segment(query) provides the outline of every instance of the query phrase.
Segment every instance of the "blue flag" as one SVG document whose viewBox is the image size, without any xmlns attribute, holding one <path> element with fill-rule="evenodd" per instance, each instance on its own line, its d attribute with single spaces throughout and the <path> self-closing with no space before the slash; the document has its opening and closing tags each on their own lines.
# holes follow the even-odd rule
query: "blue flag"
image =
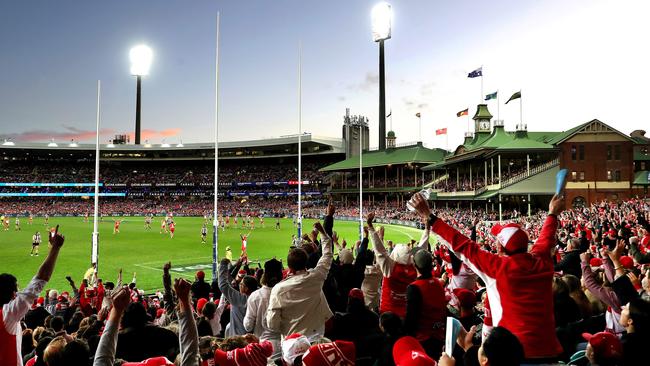
<svg viewBox="0 0 650 366">
<path fill-rule="evenodd" d="M 479 67 L 479 68 L 473 71 L 468 74 L 468 78 L 473 78 L 477 77 L 482 76 L 482 67 Z"/>
<path fill-rule="evenodd" d="M 490 94 L 489 94 L 485 96 L 485 101 L 491 100 L 493 99 L 497 99 L 497 93 L 499 92 L 495 92 Z"/>
</svg>

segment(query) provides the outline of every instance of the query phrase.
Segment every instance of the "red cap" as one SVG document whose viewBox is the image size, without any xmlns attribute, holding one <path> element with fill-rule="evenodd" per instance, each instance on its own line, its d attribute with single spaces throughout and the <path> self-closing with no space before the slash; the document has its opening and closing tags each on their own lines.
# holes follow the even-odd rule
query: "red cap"
<svg viewBox="0 0 650 366">
<path fill-rule="evenodd" d="M 348 296 L 350 298 L 358 299 L 359 300 L 364 301 L 364 294 L 362 290 L 358 288 L 354 288 L 350 290 Z"/>
<path fill-rule="evenodd" d="M 311 346 L 303 356 L 302 361 L 304 366 L 354 366 L 356 358 L 356 349 L 353 342 L 343 341 L 339 341 L 341 340 L 330 343 L 319 344 Z"/>
<path fill-rule="evenodd" d="M 197 271 L 196 273 L 196 277 L 199 279 L 204 279 L 205 277 L 205 273 L 202 271 Z"/>
<path fill-rule="evenodd" d="M 591 267 L 599 267 L 603 265 L 603 261 L 601 258 L 593 257 L 595 258 L 591 258 L 589 263 Z"/>
<path fill-rule="evenodd" d="M 396 366 L 436 366 L 437 362 L 428 356 L 419 342 L 414 337 L 406 336 L 398 339 L 393 348 L 393 357 Z"/>
<path fill-rule="evenodd" d="M 607 233 L 608 235 L 615 236 L 617 235 L 617 233 L 614 229 L 610 229 Z"/>
<path fill-rule="evenodd" d="M 37 300 L 37 304 L 39 305 L 43 305 L 45 300 L 44 297 L 39 297 Z"/>
<path fill-rule="evenodd" d="M 476 295 L 471 291 L 464 288 L 454 288 L 453 292 L 457 299 L 461 307 L 471 307 L 475 306 L 476 302 Z"/>
<path fill-rule="evenodd" d="M 156 312 L 156 318 L 160 318 L 164 313 L 166 311 L 162 308 L 158 308 Z"/>
<path fill-rule="evenodd" d="M 623 353 L 623 348 L 620 340 L 614 335 L 608 332 L 601 332 L 594 334 L 584 333 L 582 334 L 583 338 L 589 342 L 595 354 L 599 356 L 599 358 L 612 359 L 616 359 L 621 357 Z"/>
<path fill-rule="evenodd" d="M 620 264 L 626 269 L 630 269 L 634 268 L 634 262 L 631 256 L 621 256 L 619 260 Z"/>
<path fill-rule="evenodd" d="M 505 248 L 506 254 L 509 254 L 521 251 L 527 249 L 529 239 L 526 233 L 518 224 L 512 223 L 505 224 L 507 225 L 495 224 L 491 230 L 491 234 L 497 238 Z"/>
<path fill-rule="evenodd" d="M 200 313 L 201 313 L 203 308 L 208 301 L 207 299 L 203 298 L 199 298 L 197 302 L 197 312 Z"/>
<path fill-rule="evenodd" d="M 128 362 L 121 364 L 124 366 L 161 366 L 174 365 L 173 363 L 168 360 L 164 357 L 153 357 L 155 358 L 150 358 L 141 362 Z"/>
<path fill-rule="evenodd" d="M 259 343 L 249 343 L 246 347 L 228 351 L 216 350 L 214 356 L 214 361 L 216 365 L 225 366 L 266 366 L 268 358 L 270 357 L 273 352 L 273 346 L 271 342 L 267 341 L 263 341 Z"/>
</svg>

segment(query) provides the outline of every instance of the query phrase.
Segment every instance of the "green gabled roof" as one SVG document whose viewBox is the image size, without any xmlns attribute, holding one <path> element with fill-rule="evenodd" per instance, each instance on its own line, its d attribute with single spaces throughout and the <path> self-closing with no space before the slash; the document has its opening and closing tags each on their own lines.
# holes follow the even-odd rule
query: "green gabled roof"
<svg viewBox="0 0 650 366">
<path fill-rule="evenodd" d="M 557 135 L 561 132 L 554 131 L 556 132 L 542 131 L 533 131 L 535 132 L 528 131 L 527 133 L 529 138 L 540 142 L 547 143 Z"/>
<path fill-rule="evenodd" d="M 430 164 L 443 160 L 446 153 L 443 149 L 431 149 L 418 145 L 412 146 L 368 152 L 364 152 L 362 163 L 363 168 L 391 165 L 392 164 L 405 164 L 409 163 L 416 164 Z M 358 156 L 324 167 L 319 171 L 334 171 L 355 169 L 359 169 L 359 157 Z"/>
<path fill-rule="evenodd" d="M 504 130 L 503 126 L 499 126 L 494 128 L 493 132 L 488 139 L 486 139 L 480 147 L 483 148 L 497 148 L 504 145 L 514 139 L 514 135 L 509 134 Z"/>
<path fill-rule="evenodd" d="M 528 137 L 523 137 L 521 138 L 515 138 L 509 142 L 506 143 L 498 147 L 497 150 L 505 150 L 528 149 L 552 149 L 556 148 L 552 145 L 532 139 Z"/>
<path fill-rule="evenodd" d="M 481 146 L 486 140 L 490 138 L 491 134 L 489 133 L 475 133 L 474 137 L 470 143 L 464 145 L 467 150 L 472 150 L 477 148 Z"/>
<path fill-rule="evenodd" d="M 633 142 L 636 142 L 631 137 L 617 130 L 603 122 L 597 119 L 592 120 L 584 123 L 571 129 L 564 132 L 559 133 L 554 137 L 547 142 L 551 144 L 556 145 L 562 142 L 571 137 L 575 134 L 580 132 L 584 128 L 593 123 L 599 123 L 606 126 L 608 128 L 613 132 L 618 134 L 624 137 Z"/>
<path fill-rule="evenodd" d="M 650 185 L 650 171 L 645 170 L 643 171 L 639 171 L 635 173 L 635 177 L 633 183 L 633 185 Z"/>
<path fill-rule="evenodd" d="M 556 144 L 568 138 L 587 125 L 593 121 L 589 121 L 563 132 L 561 132 L 557 134 L 552 138 L 547 142 L 551 144 Z"/>
</svg>

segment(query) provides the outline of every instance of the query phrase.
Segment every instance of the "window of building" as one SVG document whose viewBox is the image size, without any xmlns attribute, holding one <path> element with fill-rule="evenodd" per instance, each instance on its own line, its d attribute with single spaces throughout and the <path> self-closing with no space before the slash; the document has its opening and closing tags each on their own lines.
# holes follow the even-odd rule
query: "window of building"
<svg viewBox="0 0 650 366">
<path fill-rule="evenodd" d="M 583 171 L 582 170 L 579 174 L 579 180 L 582 182 L 584 182 L 585 178 L 585 172 Z"/>
<path fill-rule="evenodd" d="M 612 160 L 612 145 L 607 145 L 607 160 Z"/>
<path fill-rule="evenodd" d="M 573 145 L 571 147 L 571 159 L 574 161 L 576 161 L 577 153 L 576 147 L 577 146 Z"/>
<path fill-rule="evenodd" d="M 646 166 L 645 162 L 641 161 L 643 162 L 640 162 L 640 170 L 646 170 Z"/>
<path fill-rule="evenodd" d="M 571 174 L 573 182 L 574 181 L 576 181 L 577 177 L 577 173 L 576 171 L 572 171 Z"/>
<path fill-rule="evenodd" d="M 609 170 L 607 172 L 607 180 L 610 181 L 612 180 L 612 172 L 613 171 Z"/>
<path fill-rule="evenodd" d="M 579 160 L 582 161 L 584 160 L 585 150 L 584 145 L 579 145 Z"/>
<path fill-rule="evenodd" d="M 621 177 L 620 170 L 615 170 L 614 173 L 614 180 L 615 182 L 619 182 L 621 181 Z"/>
<path fill-rule="evenodd" d="M 615 145 L 614 148 L 614 160 L 621 160 L 621 146 L 619 145 Z"/>
</svg>

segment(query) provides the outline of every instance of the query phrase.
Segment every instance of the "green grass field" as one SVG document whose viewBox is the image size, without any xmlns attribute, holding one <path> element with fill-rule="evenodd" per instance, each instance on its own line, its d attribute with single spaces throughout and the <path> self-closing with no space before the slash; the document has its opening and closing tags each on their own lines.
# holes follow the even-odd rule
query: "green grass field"
<svg viewBox="0 0 650 366">
<path fill-rule="evenodd" d="M 160 218 L 155 219 L 149 232 L 144 229 L 144 219 L 140 217 L 126 217 L 121 225 L 119 234 L 113 235 L 113 219 L 107 218 L 100 224 L 99 277 L 106 281 L 116 281 L 118 270 L 122 267 L 125 284 L 131 281 L 133 272 L 137 272 L 137 286 L 148 292 L 162 287 L 162 265 L 171 260 L 173 275 L 192 279 L 196 270 L 205 270 L 207 279 L 211 277 L 212 239 L 211 227 L 208 236 L 208 243 L 202 245 L 200 234 L 203 218 L 191 217 L 176 217 L 176 233 L 172 240 L 168 234 L 160 234 Z M 1 248 L 0 273 L 10 273 L 18 278 L 19 286 L 27 284 L 46 256 L 48 249 L 44 218 L 34 218 L 33 226 L 28 225 L 26 219 L 21 220 L 22 231 L 15 231 L 13 218 L 8 232 L 0 229 L 0 244 Z M 90 264 L 92 221 L 85 223 L 82 217 L 52 217 L 49 221 L 51 226 L 60 225 L 59 231 L 66 237 L 53 277 L 47 287 L 61 291 L 69 289 L 65 276 L 70 274 L 78 285 Z M 266 228 L 259 227 L 259 220 L 248 241 L 248 253 L 250 261 L 261 261 L 274 257 L 285 259 L 294 229 L 290 219 L 282 219 L 280 231 L 275 231 L 275 219 L 265 219 Z M 248 231 L 232 227 L 219 232 L 219 259 L 224 255 L 226 246 L 231 246 L 234 259 L 239 256 L 241 244 L 239 233 Z M 419 239 L 420 232 L 413 228 L 387 225 L 385 236 L 397 242 L 407 242 L 410 238 Z M 348 243 L 353 243 L 358 236 L 358 222 L 336 221 L 334 229 L 341 238 L 347 238 Z M 38 229 L 44 238 L 40 248 L 40 256 L 30 257 L 32 236 Z M 305 220 L 304 228 L 310 230 L 314 220 Z"/>
</svg>

